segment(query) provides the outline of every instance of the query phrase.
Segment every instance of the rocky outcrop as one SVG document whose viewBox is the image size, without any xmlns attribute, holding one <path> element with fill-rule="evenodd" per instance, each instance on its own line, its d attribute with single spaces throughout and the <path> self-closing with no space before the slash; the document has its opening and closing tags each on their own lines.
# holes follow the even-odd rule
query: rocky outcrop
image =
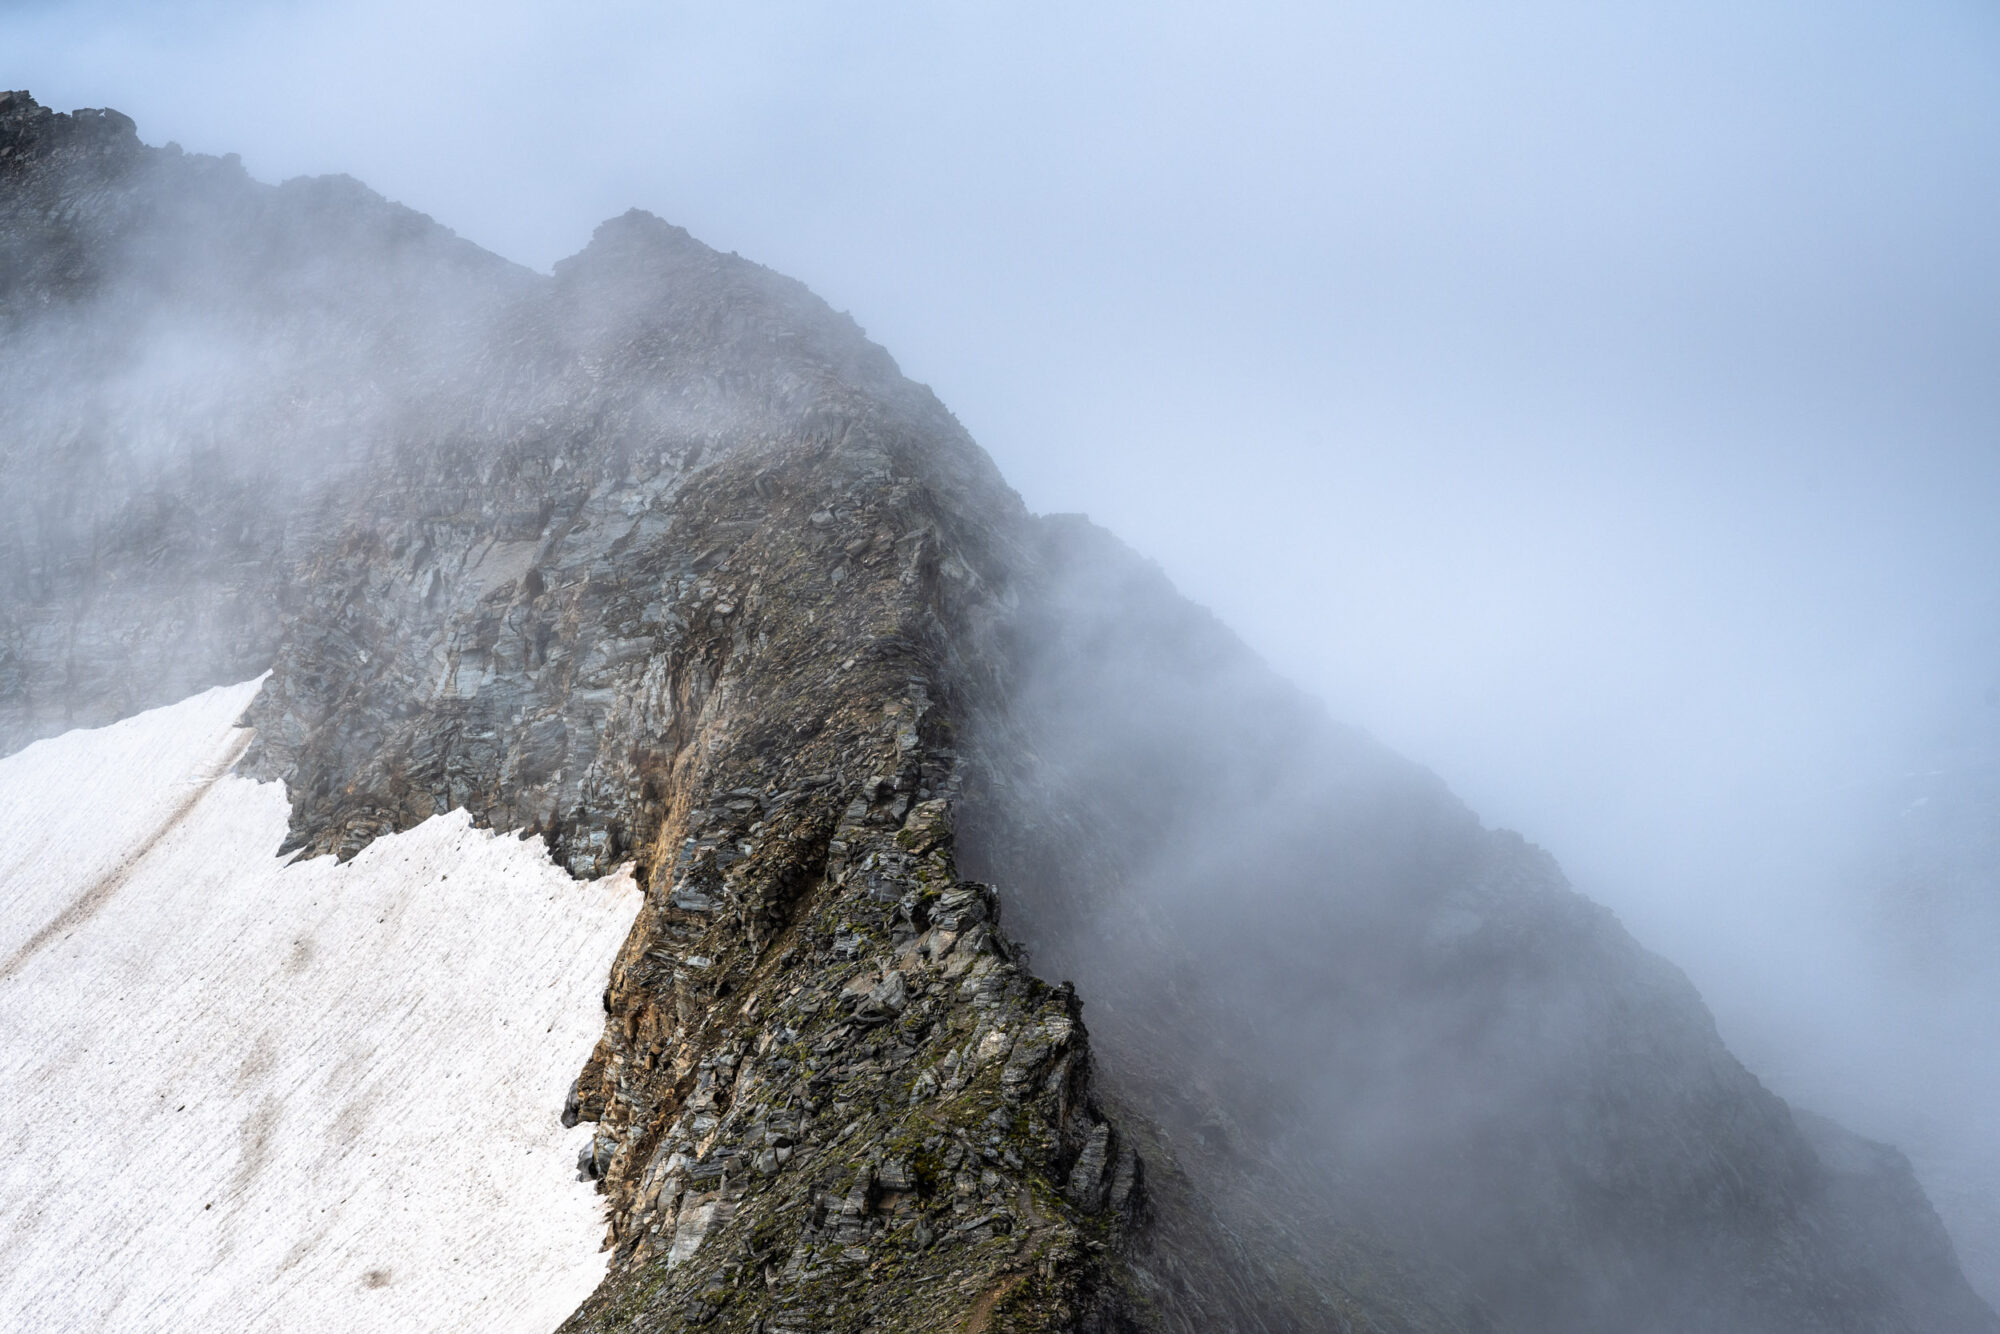
<svg viewBox="0 0 2000 1334">
<path fill-rule="evenodd" d="M 1728 1055 L 1688 983 L 1567 887 L 1546 855 L 1480 825 L 1432 777 L 1327 721 L 1145 566 L 1081 521 L 1032 518 L 936 398 L 801 286 L 640 213 L 613 221 L 548 279 L 514 270 L 349 183 L 252 184 L 232 166 L 138 147 L 128 123 L 52 119 L 18 93 L 0 110 L 7 294 L 18 379 L 9 495 L 50 488 L 71 516 L 0 552 L 0 714 L 8 743 L 270 663 L 251 771 L 288 782 L 292 851 L 343 856 L 443 809 L 548 838 L 556 859 L 579 876 L 633 861 L 647 900 L 605 989 L 606 1028 L 563 1113 L 599 1128 L 579 1167 L 608 1200 L 611 1273 L 566 1329 L 947 1330 L 1995 1330 L 1894 1156 L 1800 1123 Z M 228 347 L 222 384 L 252 386 L 257 418 L 199 374 L 129 376 L 193 321 Z M 94 332 L 117 301 L 144 307 L 115 337 Z M 143 542 L 135 515 L 183 515 Z"/>
</svg>

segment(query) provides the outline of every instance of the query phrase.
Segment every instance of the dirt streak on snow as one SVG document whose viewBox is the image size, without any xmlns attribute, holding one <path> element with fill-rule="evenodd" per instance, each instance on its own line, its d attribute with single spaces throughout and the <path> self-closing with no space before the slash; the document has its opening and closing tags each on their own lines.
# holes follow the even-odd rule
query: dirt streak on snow
<svg viewBox="0 0 2000 1334">
<path fill-rule="evenodd" d="M 541 845 L 474 830 L 461 812 L 377 842 L 344 867 L 325 859 L 285 867 L 274 856 L 287 822 L 283 790 L 226 774 L 245 738 L 233 725 L 259 686 L 250 681 L 92 731 L 69 732 L 0 760 L 0 1262 L 0 1328 L 46 1331 L 550 1331 L 603 1276 L 601 1202 L 573 1168 L 591 1128 L 561 1129 L 562 1095 L 599 1033 L 601 988 L 640 903 L 629 875 L 579 885 L 550 864 Z"/>
</svg>

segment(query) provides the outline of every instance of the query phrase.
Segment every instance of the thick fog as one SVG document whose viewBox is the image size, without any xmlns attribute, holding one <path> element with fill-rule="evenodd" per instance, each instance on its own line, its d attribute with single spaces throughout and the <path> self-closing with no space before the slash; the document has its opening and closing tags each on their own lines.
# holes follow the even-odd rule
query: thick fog
<svg viewBox="0 0 2000 1334">
<path fill-rule="evenodd" d="M 1339 717 L 1435 771 L 1487 821 L 1519 829 L 1698 983 L 1736 1049 L 1776 1089 L 1915 1149 L 1933 1195 L 2000 1177 L 1985 1142 L 1999 1097 L 2000 843 L 1993 828 L 2000 664 L 2000 12 L 1972 0 L 1860 3 L 1168 6 L 464 4 L 455 0 L 245 4 L 23 4 L 0 11 L 6 80 L 56 107 L 115 105 L 152 141 L 241 155 L 259 179 L 346 171 L 506 257 L 542 269 L 580 248 L 595 224 L 636 204 L 796 277 L 847 310 L 951 406 L 1037 511 L 1085 511 L 1137 547 Z M 2000 1205 L 1954 1204 L 1962 1248 L 1983 1209 L 1988 1255 L 2000 1255 Z M 2000 1268 L 1974 1278 L 2000 1298 Z"/>
</svg>

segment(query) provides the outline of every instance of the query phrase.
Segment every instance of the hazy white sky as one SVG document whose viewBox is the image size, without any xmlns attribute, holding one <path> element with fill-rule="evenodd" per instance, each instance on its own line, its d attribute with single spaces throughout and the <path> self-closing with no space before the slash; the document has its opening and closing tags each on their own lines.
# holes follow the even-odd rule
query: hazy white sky
<svg viewBox="0 0 2000 1334">
<path fill-rule="evenodd" d="M 1982 0 L 1282 4 L 686 4 L 433 0 L 0 4 L 0 78 L 55 106 L 116 105 L 153 141 L 241 155 L 260 178 L 344 170 L 501 253 L 540 268 L 581 247 L 596 222 L 636 204 L 804 280 L 856 318 L 956 410 L 1037 510 L 1086 510 L 1147 553 L 1334 709 L 1438 770 L 1491 821 L 1520 827 L 1713 989 L 1759 930 L 1829 883 L 1849 800 L 1993 683 L 2000 536 L 2000 11 Z"/>
</svg>

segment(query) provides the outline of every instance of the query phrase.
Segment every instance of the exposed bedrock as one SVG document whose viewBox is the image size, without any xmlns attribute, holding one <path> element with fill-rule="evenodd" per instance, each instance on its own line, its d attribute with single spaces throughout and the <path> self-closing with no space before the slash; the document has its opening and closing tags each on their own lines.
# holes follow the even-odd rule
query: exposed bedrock
<svg viewBox="0 0 2000 1334">
<path fill-rule="evenodd" d="M 1033 518 L 936 398 L 803 287 L 640 213 L 615 220 L 548 278 L 512 268 L 347 181 L 257 185 L 231 164 L 142 147 L 123 118 L 53 118 L 17 93 L 0 102 L 0 290 L 5 300 L 8 535 L 0 556 L 0 746 L 274 666 L 253 708 L 252 772 L 288 782 L 292 849 L 343 856 L 443 809 L 541 835 L 577 876 L 633 861 L 647 902 L 608 979 L 605 1032 L 562 1113 L 598 1129 L 579 1166 L 609 1205 L 610 1276 L 565 1328 L 790 1330 L 1989 1331 L 2000 1325 L 1960 1278 L 1950 1244 L 1898 1156 L 1789 1109 L 1733 1060 L 1687 980 L 1566 886 L 1551 859 L 1513 835 L 1485 830 L 1432 776 L 1326 719 L 1143 562 L 1082 520 Z"/>
</svg>

